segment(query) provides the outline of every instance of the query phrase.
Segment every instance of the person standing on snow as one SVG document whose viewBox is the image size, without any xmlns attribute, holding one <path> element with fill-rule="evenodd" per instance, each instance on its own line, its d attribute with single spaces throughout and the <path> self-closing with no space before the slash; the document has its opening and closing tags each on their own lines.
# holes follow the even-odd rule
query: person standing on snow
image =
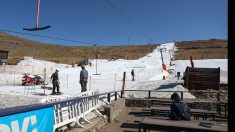
<svg viewBox="0 0 235 132">
<path fill-rule="evenodd" d="M 136 80 L 134 78 L 135 75 L 134 70 L 134 69 L 132 69 L 131 73 L 132 77 L 132 81 Z"/>
<path fill-rule="evenodd" d="M 60 88 L 59 85 L 60 82 L 59 81 L 58 72 L 60 71 L 56 70 L 55 71 L 52 75 L 50 79 L 50 83 L 51 81 L 53 85 L 53 89 L 51 95 L 56 94 L 55 88 L 56 89 L 57 87 L 57 94 L 61 94 L 60 90 L 58 89 Z"/>
<path fill-rule="evenodd" d="M 177 72 L 177 78 L 179 81 L 180 76 L 180 72 Z"/>
<path fill-rule="evenodd" d="M 87 91 L 87 87 L 88 77 L 88 71 L 86 70 L 84 65 L 81 66 L 82 70 L 80 72 L 80 80 L 81 88 L 81 92 L 83 92 Z"/>
</svg>

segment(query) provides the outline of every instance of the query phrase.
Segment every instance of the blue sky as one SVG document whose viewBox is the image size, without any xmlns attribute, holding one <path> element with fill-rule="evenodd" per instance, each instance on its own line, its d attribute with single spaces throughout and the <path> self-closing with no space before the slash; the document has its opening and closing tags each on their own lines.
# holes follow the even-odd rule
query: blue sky
<svg viewBox="0 0 235 132">
<path fill-rule="evenodd" d="M 37 5 L 37 0 L 1 0 L 0 5 L 0 29 L 4 29 L 18 32 L 27 33 L 45 36 L 49 36 L 66 39 L 106 45 L 127 45 L 129 41 L 129 45 L 139 44 L 156 43 L 160 44 L 165 42 L 176 41 L 201 40 L 206 39 L 227 39 L 227 18 L 227 0 L 109 0 L 112 4 L 120 10 L 130 21 L 125 18 L 105 0 L 41 0 L 41 5 L 39 22 L 39 26 L 51 25 L 51 28 L 42 31 L 32 32 L 22 30 L 22 28 L 30 28 L 35 26 L 35 20 Z M 90 46 L 93 44 L 86 44 L 39 37 L 21 34 L 11 33 L 10 34 L 42 42 L 50 43 L 73 46 Z"/>
</svg>

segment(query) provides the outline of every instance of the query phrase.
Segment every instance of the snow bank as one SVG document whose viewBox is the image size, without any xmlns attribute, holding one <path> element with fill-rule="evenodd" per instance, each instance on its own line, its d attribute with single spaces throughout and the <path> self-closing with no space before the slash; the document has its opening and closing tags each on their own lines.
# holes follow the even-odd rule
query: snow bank
<svg viewBox="0 0 235 132">
<path fill-rule="evenodd" d="M 170 74 L 162 69 L 162 64 L 161 55 L 158 47 L 152 52 L 141 58 L 137 60 L 125 60 L 121 59 L 114 61 L 110 61 L 103 59 L 98 59 L 96 64 L 96 60 L 91 60 L 92 66 L 85 66 L 89 73 L 88 85 L 87 86 L 88 90 L 99 90 L 100 93 L 107 92 L 115 90 L 121 90 L 122 86 L 122 80 L 124 72 L 126 72 L 126 82 L 125 87 L 126 89 L 147 90 L 152 90 L 161 91 L 165 90 L 170 91 L 186 91 L 186 89 L 180 85 L 177 85 L 181 82 L 175 79 L 176 71 L 180 71 L 182 75 L 186 67 L 191 65 L 189 60 L 180 60 L 174 61 L 175 65 L 173 66 L 169 66 L 170 60 L 169 50 L 176 50 L 173 43 L 169 43 L 165 44 L 161 44 L 160 48 L 166 48 L 166 52 L 163 52 L 163 56 L 164 62 L 168 68 L 173 70 Z M 19 63 L 15 66 L 0 66 L 0 93 L 4 95 L 0 95 L 1 100 L 0 101 L 0 105 L 6 105 L 6 99 L 8 102 L 8 104 L 15 104 L 11 102 L 17 102 L 13 95 L 23 100 L 19 101 L 25 102 L 30 101 L 37 103 L 37 99 L 42 97 L 41 95 L 45 93 L 47 95 L 51 94 L 51 90 L 45 90 L 40 87 L 42 86 L 36 86 L 35 89 L 36 92 L 32 94 L 25 94 L 25 86 L 20 86 L 22 74 L 27 72 L 32 75 L 37 74 L 44 75 L 44 69 L 46 69 L 46 82 L 50 83 L 49 82 L 50 76 L 57 68 L 59 71 L 60 87 L 60 91 L 64 93 L 64 95 L 79 94 L 81 90 L 79 82 L 79 75 L 81 68 L 79 67 L 71 67 L 71 65 L 62 64 L 58 64 L 53 62 L 38 60 L 29 57 Z M 227 84 L 227 59 L 209 59 L 205 60 L 194 60 L 195 67 L 215 67 L 213 68 L 221 67 L 221 81 Z M 169 97 L 171 92 L 155 92 L 152 96 L 161 97 Z M 147 96 L 148 93 L 134 92 L 130 93 L 125 93 L 131 96 L 140 97 Z M 135 81 L 131 81 L 131 70 L 134 69 L 135 73 Z M 186 98 L 195 98 L 191 94 L 187 94 L 183 96 Z M 167 80 L 162 80 L 163 76 L 165 76 Z M 13 99 L 6 98 L 5 94 Z M 51 84 L 47 85 L 51 87 Z"/>
</svg>

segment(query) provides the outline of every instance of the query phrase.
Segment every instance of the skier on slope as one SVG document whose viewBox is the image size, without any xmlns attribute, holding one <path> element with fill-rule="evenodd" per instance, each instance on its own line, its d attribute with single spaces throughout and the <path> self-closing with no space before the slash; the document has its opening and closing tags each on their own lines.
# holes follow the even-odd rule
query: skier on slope
<svg viewBox="0 0 235 132">
<path fill-rule="evenodd" d="M 60 71 L 56 70 L 55 71 L 52 75 L 50 79 L 50 81 L 51 81 L 53 85 L 53 89 L 51 95 L 58 94 L 61 94 L 59 84 L 60 84 L 58 74 L 58 72 Z M 57 88 L 57 93 L 56 93 L 55 89 Z"/>
</svg>

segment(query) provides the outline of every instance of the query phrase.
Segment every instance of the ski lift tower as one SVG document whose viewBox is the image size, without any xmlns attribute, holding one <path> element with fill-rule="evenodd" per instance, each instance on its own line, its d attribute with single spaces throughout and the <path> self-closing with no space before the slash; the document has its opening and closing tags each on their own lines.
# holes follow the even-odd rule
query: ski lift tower
<svg viewBox="0 0 235 132">
<path fill-rule="evenodd" d="M 163 52 L 167 51 L 166 50 L 165 46 L 164 48 L 160 48 L 157 50 L 161 53 L 162 65 L 163 70 L 166 70 L 166 65 L 164 63 L 162 51 Z"/>
<path fill-rule="evenodd" d="M 171 62 L 171 50 L 169 48 L 168 52 L 169 50 L 170 60 Z"/>
<path fill-rule="evenodd" d="M 169 49 L 170 61 L 171 61 L 174 55 L 173 56 L 174 50 L 173 49 Z"/>
</svg>

